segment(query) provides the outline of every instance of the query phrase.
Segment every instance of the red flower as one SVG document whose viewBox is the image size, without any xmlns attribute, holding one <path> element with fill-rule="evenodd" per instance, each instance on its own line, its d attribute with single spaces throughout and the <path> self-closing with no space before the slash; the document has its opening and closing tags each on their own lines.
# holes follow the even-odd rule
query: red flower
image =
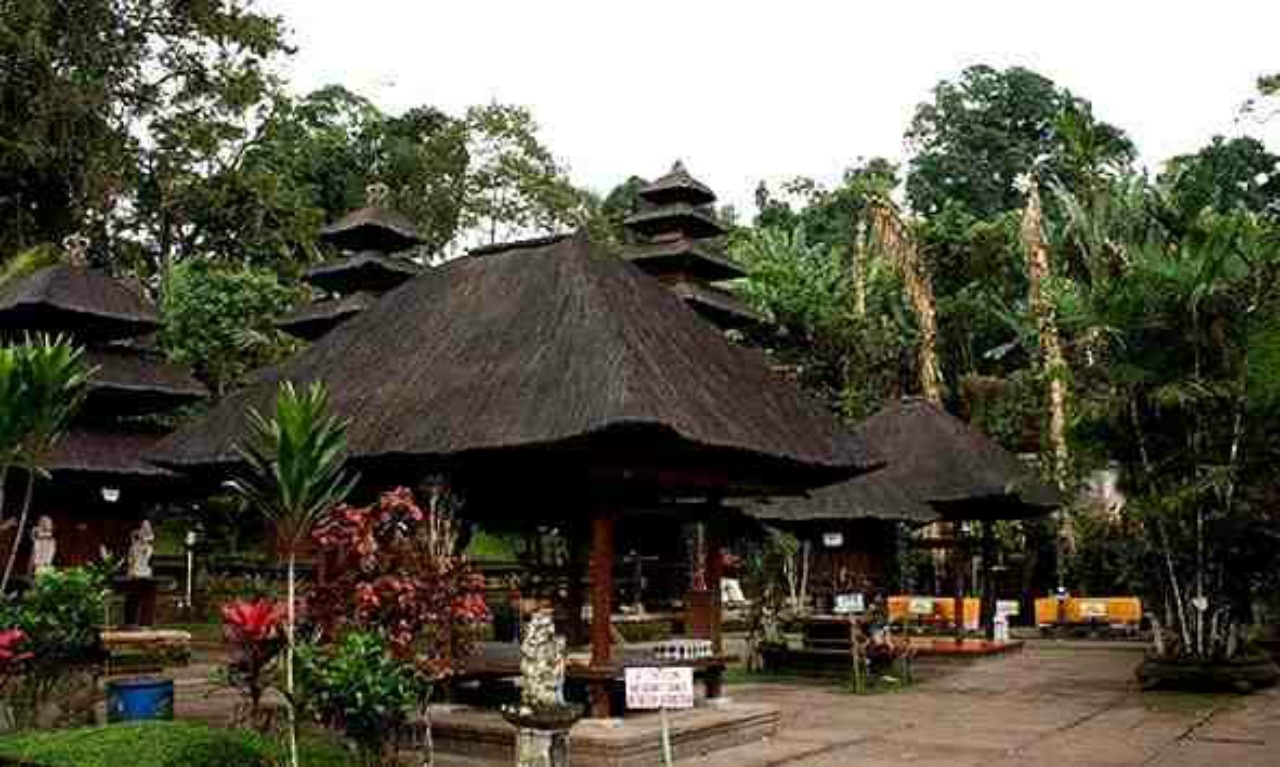
<svg viewBox="0 0 1280 767">
<path fill-rule="evenodd" d="M 277 637 L 282 621 L 282 608 L 279 604 L 262 599 L 256 599 L 252 601 L 239 600 L 223 605 L 222 614 L 225 631 L 231 641 L 240 642 L 263 642 Z"/>
<path fill-rule="evenodd" d="M 18 652 L 18 646 L 25 642 L 27 638 L 26 633 L 19 629 L 7 629 L 0 632 L 0 669 L 7 668 L 29 659 L 34 655 L 30 652 Z"/>
</svg>

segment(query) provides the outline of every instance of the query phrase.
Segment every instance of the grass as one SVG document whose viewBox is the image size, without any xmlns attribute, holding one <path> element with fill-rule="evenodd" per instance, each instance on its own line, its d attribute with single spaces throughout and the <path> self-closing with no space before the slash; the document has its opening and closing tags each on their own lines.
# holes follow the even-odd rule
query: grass
<svg viewBox="0 0 1280 767">
<path fill-rule="evenodd" d="M 194 722 L 161 722 L 157 721 L 63 730 L 31 732 L 0 737 L 0 764 L 31 765 L 41 767 L 231 767 L 275 767 L 285 763 L 280 743 L 253 732 L 218 728 Z M 309 767 L 356 767 L 357 763 L 340 744 L 330 738 L 310 737 L 302 742 L 301 761 Z"/>
</svg>

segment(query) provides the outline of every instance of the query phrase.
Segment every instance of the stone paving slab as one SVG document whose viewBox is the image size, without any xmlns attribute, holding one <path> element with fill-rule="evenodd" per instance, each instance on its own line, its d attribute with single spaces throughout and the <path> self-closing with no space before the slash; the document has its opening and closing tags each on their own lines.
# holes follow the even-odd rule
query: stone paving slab
<svg viewBox="0 0 1280 767">
<path fill-rule="evenodd" d="M 784 725 L 769 749 L 744 747 L 681 763 L 681 767 L 810 767 L 916 765 L 1023 767 L 1123 767 L 1128 765 L 1236 767 L 1278 767 L 1280 757 L 1280 692 L 1270 691 L 1246 697 L 1142 693 L 1133 681 L 1133 669 L 1142 657 L 1135 646 L 1119 643 L 1110 650 L 1105 643 L 1032 641 L 1023 654 L 945 667 L 929 667 L 931 677 L 905 692 L 857 697 L 831 687 L 760 685 L 736 687 L 732 693 L 737 700 L 757 700 L 781 707 Z M 816 749 L 790 758 L 778 751 L 779 742 Z"/>
</svg>

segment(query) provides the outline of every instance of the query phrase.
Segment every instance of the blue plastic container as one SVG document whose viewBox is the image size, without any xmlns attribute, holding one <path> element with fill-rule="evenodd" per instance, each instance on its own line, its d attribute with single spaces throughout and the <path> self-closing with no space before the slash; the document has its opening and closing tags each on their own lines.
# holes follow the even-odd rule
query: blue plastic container
<svg viewBox="0 0 1280 767">
<path fill-rule="evenodd" d="M 106 685 L 107 707 L 107 718 L 109 723 L 146 720 L 172 720 L 174 704 L 174 684 L 172 679 L 156 677 L 110 680 Z"/>
</svg>

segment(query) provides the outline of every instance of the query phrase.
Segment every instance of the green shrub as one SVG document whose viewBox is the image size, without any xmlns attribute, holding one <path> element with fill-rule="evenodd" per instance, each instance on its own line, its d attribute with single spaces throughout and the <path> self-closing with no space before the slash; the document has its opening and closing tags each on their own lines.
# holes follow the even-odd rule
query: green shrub
<svg viewBox="0 0 1280 767">
<path fill-rule="evenodd" d="M 248 767 L 276 767 L 285 763 L 283 745 L 251 731 L 216 728 L 193 722 L 140 722 L 102 727 L 35 732 L 0 737 L 0 767 Z M 332 738 L 306 737 L 300 744 L 301 762 L 308 767 L 354 767 L 357 763 L 347 748 Z"/>
<path fill-rule="evenodd" d="M 227 767 L 273 767 L 273 744 L 254 733 L 213 728 L 206 725 L 188 722 L 146 722 L 88 728 L 28 733 L 0 738 L 0 765 L 7 759 L 48 767 Z"/>
</svg>

